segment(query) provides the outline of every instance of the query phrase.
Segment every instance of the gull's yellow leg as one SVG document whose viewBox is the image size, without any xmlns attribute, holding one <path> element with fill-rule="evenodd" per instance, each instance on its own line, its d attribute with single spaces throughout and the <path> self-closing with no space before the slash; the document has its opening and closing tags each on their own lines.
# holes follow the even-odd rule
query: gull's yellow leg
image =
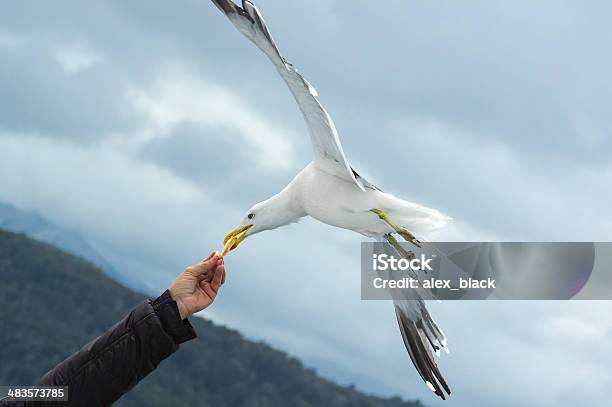
<svg viewBox="0 0 612 407">
<path fill-rule="evenodd" d="M 405 250 L 399 243 L 391 233 L 389 233 L 384 235 L 385 239 L 399 252 L 401 256 L 408 260 L 411 260 L 415 258 L 414 252 Z"/>
<path fill-rule="evenodd" d="M 407 229 L 392 222 L 388 216 L 384 211 L 374 208 L 376 209 L 371 209 L 372 212 L 378 215 L 378 217 L 386 223 L 405 239 L 406 241 L 411 243 L 420 248 L 420 241 L 409 231 Z"/>
</svg>

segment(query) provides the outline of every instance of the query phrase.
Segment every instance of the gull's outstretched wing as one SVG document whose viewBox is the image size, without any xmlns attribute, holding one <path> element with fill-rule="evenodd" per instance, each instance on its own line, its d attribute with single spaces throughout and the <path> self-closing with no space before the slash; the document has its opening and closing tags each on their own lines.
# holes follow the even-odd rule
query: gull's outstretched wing
<svg viewBox="0 0 612 407">
<path fill-rule="evenodd" d="M 353 181 L 362 189 L 373 186 L 357 174 L 349 165 L 341 146 L 336 128 L 331 118 L 319 101 L 317 92 L 301 74 L 282 56 L 271 35 L 260 12 L 250 0 L 242 0 L 242 7 L 238 6 L 231 0 L 212 0 L 215 4 L 228 18 L 236 28 L 266 54 L 274 64 L 291 91 L 301 110 L 309 131 L 314 151 L 314 162 L 320 169 L 337 176 Z"/>
</svg>

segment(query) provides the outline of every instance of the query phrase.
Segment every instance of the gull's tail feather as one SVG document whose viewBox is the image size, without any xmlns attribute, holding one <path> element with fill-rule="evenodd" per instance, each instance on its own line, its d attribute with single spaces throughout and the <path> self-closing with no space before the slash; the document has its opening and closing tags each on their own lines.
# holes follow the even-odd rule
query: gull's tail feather
<svg viewBox="0 0 612 407">
<path fill-rule="evenodd" d="M 391 194 L 378 191 L 377 197 L 378 204 L 384 211 L 388 213 L 389 217 L 400 226 L 404 227 L 412 233 L 420 240 L 425 240 L 444 227 L 452 219 L 435 209 L 400 199 Z"/>
<path fill-rule="evenodd" d="M 390 290 L 390 294 L 393 299 L 394 309 L 404 344 L 412 362 L 421 377 L 432 391 L 444 400 L 451 392 L 434 359 L 434 355 L 439 356 L 441 350 L 449 351 L 445 335 L 433 319 L 427 308 L 424 299 L 434 297 L 430 292 L 411 291 L 409 296 L 406 292 L 399 290 Z M 404 255 L 391 245 L 393 251 L 403 257 Z"/>
<path fill-rule="evenodd" d="M 407 351 L 416 369 L 429 388 L 438 396 L 444 400 L 446 397 L 445 393 L 450 396 L 451 391 L 435 362 L 432 351 L 438 353 L 440 348 L 447 350 L 446 341 L 443 334 L 431 318 L 423 303 L 421 304 L 422 316 L 415 322 L 413 314 L 405 311 L 406 300 L 402 305 L 399 301 L 395 301 L 395 311 L 402 338 Z"/>
</svg>

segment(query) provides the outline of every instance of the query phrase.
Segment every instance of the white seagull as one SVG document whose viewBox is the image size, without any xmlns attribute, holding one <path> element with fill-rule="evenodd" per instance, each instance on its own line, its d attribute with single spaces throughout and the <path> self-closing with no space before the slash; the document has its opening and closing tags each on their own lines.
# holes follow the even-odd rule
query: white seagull
<svg viewBox="0 0 612 407">
<path fill-rule="evenodd" d="M 394 233 L 418 246 L 419 242 L 416 237 L 440 229 L 450 219 L 436 210 L 403 200 L 382 191 L 359 175 L 349 164 L 341 146 L 336 128 L 330 116 L 320 103 L 316 90 L 281 54 L 267 27 L 261 14 L 250 0 L 242 0 L 242 8 L 229 0 L 211 0 L 239 31 L 268 56 L 291 91 L 304 117 L 313 147 L 314 159 L 279 193 L 249 209 L 240 226 L 228 234 L 224 241 L 224 254 L 234 249 L 248 236 L 295 222 L 306 215 L 330 225 L 352 230 L 368 237 L 390 242 L 401 255 L 410 256 L 396 241 Z M 423 300 L 404 300 L 394 298 L 394 307 L 403 340 L 410 357 L 421 377 L 435 394 L 444 399 L 450 391 L 434 360 L 433 353 L 439 354 L 440 349 L 448 350 L 444 334 L 431 317 Z"/>
</svg>

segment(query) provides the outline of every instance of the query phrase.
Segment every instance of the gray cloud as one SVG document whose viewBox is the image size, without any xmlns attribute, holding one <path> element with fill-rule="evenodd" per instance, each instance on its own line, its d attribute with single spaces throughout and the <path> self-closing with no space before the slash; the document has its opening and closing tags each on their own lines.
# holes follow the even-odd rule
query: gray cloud
<svg viewBox="0 0 612 407">
<path fill-rule="evenodd" d="M 166 286 L 181 267 L 206 255 L 252 204 L 280 190 L 310 158 L 310 146 L 297 108 L 270 63 L 229 25 L 208 1 L 162 2 L 92 1 L 86 6 L 67 0 L 47 5 L 27 0 L 0 5 L 0 199 L 42 212 L 47 218 L 85 234 L 110 261 L 141 279 L 155 292 Z M 440 5 L 412 1 L 362 2 L 299 2 L 258 1 L 283 52 L 316 87 L 335 120 L 349 158 L 362 173 L 386 190 L 442 210 L 457 220 L 441 238 L 565 240 L 609 240 L 612 163 L 609 156 L 611 123 L 609 115 L 612 61 L 608 53 L 610 6 L 601 2 L 504 4 L 481 1 Z M 437 405 L 412 369 L 400 342 L 389 303 L 359 301 L 358 236 L 309 221 L 255 237 L 227 260 L 231 275 L 224 295 L 207 315 L 296 354 L 324 373 L 373 391 L 423 397 L 428 405 Z M 611 380 L 609 340 L 612 322 L 599 303 L 434 304 L 434 313 L 449 337 L 453 353 L 440 361 L 454 387 L 454 405 L 558 405 L 576 401 L 601 406 Z"/>
</svg>

